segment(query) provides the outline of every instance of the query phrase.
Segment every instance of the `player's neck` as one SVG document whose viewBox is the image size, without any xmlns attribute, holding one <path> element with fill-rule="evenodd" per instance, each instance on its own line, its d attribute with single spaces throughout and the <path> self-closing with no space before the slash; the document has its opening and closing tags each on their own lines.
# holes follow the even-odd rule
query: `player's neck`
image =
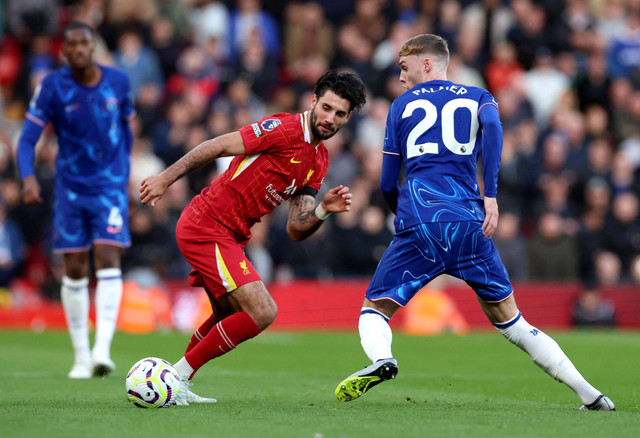
<svg viewBox="0 0 640 438">
<path fill-rule="evenodd" d="M 439 72 L 435 74 L 431 74 L 427 75 L 424 76 L 424 81 L 422 82 L 441 81 L 448 81 L 446 71 L 444 72 Z"/>
<path fill-rule="evenodd" d="M 95 86 L 100 82 L 102 74 L 102 70 L 95 64 L 91 63 L 88 67 L 79 69 L 71 67 L 72 77 L 73 75 L 74 80 L 82 85 L 89 86 Z"/>
</svg>

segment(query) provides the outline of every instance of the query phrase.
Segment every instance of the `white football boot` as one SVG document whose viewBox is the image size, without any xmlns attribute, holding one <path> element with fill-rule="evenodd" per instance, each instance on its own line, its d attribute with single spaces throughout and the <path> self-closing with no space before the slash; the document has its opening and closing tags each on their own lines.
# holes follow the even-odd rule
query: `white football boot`
<svg viewBox="0 0 640 438">
<path fill-rule="evenodd" d="M 615 406 L 613 402 L 607 397 L 601 394 L 594 402 L 588 405 L 582 405 L 578 410 L 592 410 L 611 411 L 615 411 Z"/>
<path fill-rule="evenodd" d="M 194 384 L 189 381 L 189 375 L 185 375 L 183 376 L 179 376 L 180 380 L 180 385 L 178 393 L 175 401 L 175 405 L 182 406 L 187 406 L 192 403 L 194 404 L 201 403 L 217 403 L 217 400 L 213 398 L 208 398 L 199 396 L 191 391 L 190 387 Z"/>
<path fill-rule="evenodd" d="M 83 362 L 75 362 L 68 374 L 68 378 L 73 379 L 87 379 L 91 378 L 92 374 L 92 370 L 90 364 Z"/>
<path fill-rule="evenodd" d="M 103 377 L 115 370 L 116 366 L 114 362 L 107 356 L 100 356 L 94 354 L 91 358 L 92 371 L 92 375 L 96 377 Z"/>
</svg>

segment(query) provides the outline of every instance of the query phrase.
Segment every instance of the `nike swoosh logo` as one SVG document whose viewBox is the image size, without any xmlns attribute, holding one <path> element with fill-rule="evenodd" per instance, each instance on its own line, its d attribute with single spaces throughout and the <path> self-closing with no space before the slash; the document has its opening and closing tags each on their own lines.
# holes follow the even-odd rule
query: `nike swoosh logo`
<svg viewBox="0 0 640 438">
<path fill-rule="evenodd" d="M 290 161 L 291 163 L 296 164 L 301 163 L 301 161 L 297 161 L 292 157 Z"/>
</svg>

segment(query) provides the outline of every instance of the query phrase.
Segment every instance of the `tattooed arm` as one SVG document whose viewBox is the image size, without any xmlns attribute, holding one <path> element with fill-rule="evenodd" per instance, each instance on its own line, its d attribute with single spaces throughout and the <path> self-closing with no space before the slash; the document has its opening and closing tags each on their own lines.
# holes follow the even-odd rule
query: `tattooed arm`
<svg viewBox="0 0 640 438">
<path fill-rule="evenodd" d="M 341 185 L 326 192 L 320 204 L 316 208 L 314 197 L 306 194 L 292 197 L 290 201 L 290 206 L 287 227 L 287 233 L 293 241 L 302 241 L 314 233 L 321 225 L 326 218 L 331 213 L 338 213 L 350 210 L 352 194 L 349 192 L 349 188 Z"/>
<path fill-rule="evenodd" d="M 142 181 L 140 189 L 140 198 L 143 204 L 151 203 L 153 208 L 156 202 L 160 200 L 169 186 L 182 177 L 212 161 L 219 157 L 241 155 L 245 154 L 244 144 L 241 136 L 239 132 L 233 132 L 205 141 L 190 151 L 169 167 L 159 174 L 147 177 Z"/>
</svg>

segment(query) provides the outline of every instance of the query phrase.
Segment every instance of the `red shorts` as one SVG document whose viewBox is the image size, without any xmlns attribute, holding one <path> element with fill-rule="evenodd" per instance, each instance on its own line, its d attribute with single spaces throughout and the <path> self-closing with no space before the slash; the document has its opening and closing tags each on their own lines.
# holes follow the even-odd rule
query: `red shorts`
<svg viewBox="0 0 640 438">
<path fill-rule="evenodd" d="M 239 242 L 228 233 L 224 233 L 222 225 L 217 229 L 199 226 L 183 213 L 176 226 L 176 236 L 178 245 L 183 255 L 193 268 L 189 276 L 189 285 L 196 287 L 206 287 L 217 299 L 245 284 L 261 279 L 252 264 L 246 257 L 244 250 L 245 244 Z"/>
</svg>

